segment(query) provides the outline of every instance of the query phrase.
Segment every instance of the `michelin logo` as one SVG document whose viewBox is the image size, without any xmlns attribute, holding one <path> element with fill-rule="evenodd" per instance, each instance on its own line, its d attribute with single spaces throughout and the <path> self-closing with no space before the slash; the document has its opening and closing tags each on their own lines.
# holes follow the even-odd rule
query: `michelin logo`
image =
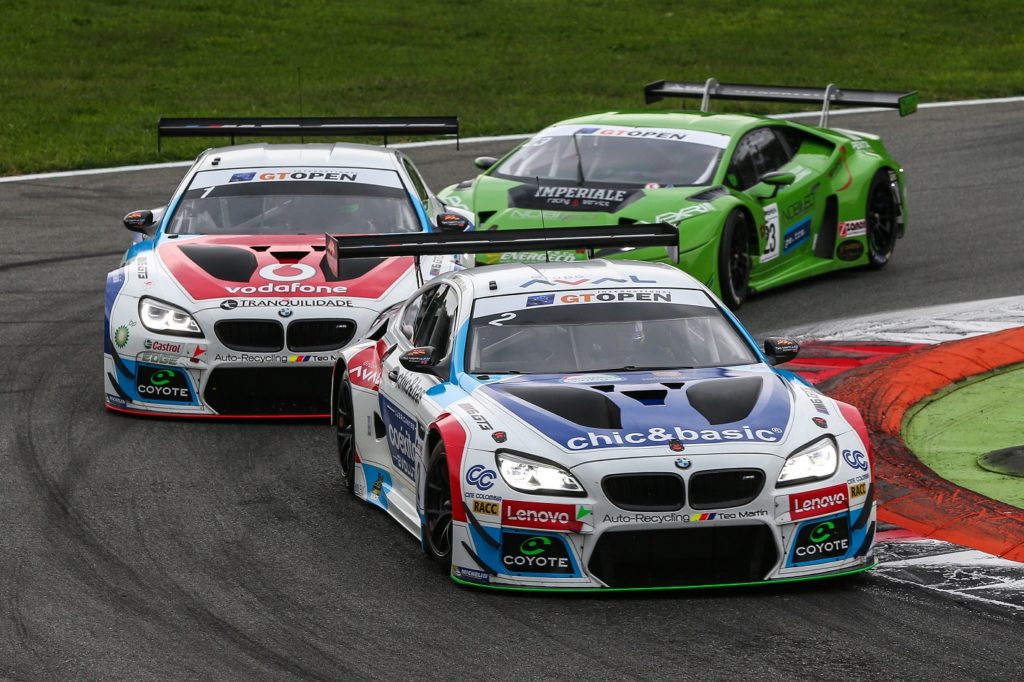
<svg viewBox="0 0 1024 682">
<path fill-rule="evenodd" d="M 782 429 L 778 427 L 755 429 L 745 425 L 738 428 L 718 430 L 712 429 L 693 430 L 693 429 L 652 427 L 645 432 L 626 432 L 612 431 L 608 433 L 587 432 L 586 436 L 571 437 L 565 442 L 565 447 L 570 450 L 583 450 L 587 449 L 623 446 L 650 446 L 673 440 L 678 440 L 685 443 L 707 443 L 725 441 L 737 441 L 775 443 L 781 439 Z"/>
</svg>

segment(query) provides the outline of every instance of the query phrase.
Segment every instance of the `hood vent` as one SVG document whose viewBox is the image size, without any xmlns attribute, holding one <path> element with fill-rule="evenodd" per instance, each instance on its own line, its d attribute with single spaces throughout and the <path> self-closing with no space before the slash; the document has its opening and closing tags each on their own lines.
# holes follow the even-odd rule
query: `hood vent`
<svg viewBox="0 0 1024 682">
<path fill-rule="evenodd" d="M 664 390 L 655 389 L 653 390 L 631 390 L 621 391 L 622 394 L 639 402 L 645 405 L 664 405 L 668 391 Z"/>
<path fill-rule="evenodd" d="M 231 246 L 209 245 L 183 245 L 179 248 L 185 255 L 204 271 L 219 280 L 246 283 L 250 281 L 258 265 L 255 256 L 247 249 Z"/>
<path fill-rule="evenodd" d="M 271 251 L 271 255 L 278 260 L 279 263 L 286 264 L 295 264 L 302 260 L 305 256 L 309 255 L 309 251 Z"/>
<path fill-rule="evenodd" d="M 620 408 L 602 393 L 581 388 L 561 385 L 543 385 L 539 386 L 521 385 L 493 385 L 493 387 L 573 423 L 586 427 L 598 429 L 622 429 Z"/>
<path fill-rule="evenodd" d="M 753 409 L 762 391 L 763 381 L 760 376 L 709 380 L 691 385 L 685 392 L 691 406 L 713 425 L 737 422 L 746 419 Z"/>
</svg>

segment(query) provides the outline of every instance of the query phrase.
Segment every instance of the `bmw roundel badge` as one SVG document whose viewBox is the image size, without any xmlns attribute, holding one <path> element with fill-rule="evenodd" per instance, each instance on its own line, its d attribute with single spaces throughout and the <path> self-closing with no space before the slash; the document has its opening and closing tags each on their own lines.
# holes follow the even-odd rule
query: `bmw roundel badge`
<svg viewBox="0 0 1024 682">
<path fill-rule="evenodd" d="M 291 316 L 292 314 L 292 310 L 288 308 L 283 308 L 278 311 L 279 316 L 283 318 L 286 318 Z"/>
<path fill-rule="evenodd" d="M 684 457 L 683 458 L 679 458 L 675 460 L 675 466 L 680 469 L 684 470 L 689 468 L 691 465 L 691 461 Z"/>
</svg>

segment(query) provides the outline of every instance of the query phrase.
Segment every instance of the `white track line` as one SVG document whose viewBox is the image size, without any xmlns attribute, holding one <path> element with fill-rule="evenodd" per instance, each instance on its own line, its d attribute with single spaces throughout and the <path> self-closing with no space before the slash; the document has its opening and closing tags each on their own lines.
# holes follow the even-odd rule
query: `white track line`
<svg viewBox="0 0 1024 682">
<path fill-rule="evenodd" d="M 45 179 L 52 179 L 81 176 L 183 167 L 191 166 L 192 161 L 90 169 L 0 177 L 0 183 L 5 183 Z M 979 106 L 1010 103 L 1024 103 L 1024 96 L 924 103 L 918 105 L 920 109 L 957 107 L 966 106 Z M 489 136 L 460 139 L 460 143 L 468 144 L 518 140 L 527 138 L 531 134 L 515 134 L 511 135 Z M 413 148 L 455 145 L 457 140 L 438 140 L 395 144 L 390 146 L 397 148 Z M 830 111 L 829 116 L 884 112 L 887 108 L 855 108 Z M 814 117 L 820 117 L 820 112 L 815 111 L 776 115 L 772 118 L 788 119 Z"/>
</svg>

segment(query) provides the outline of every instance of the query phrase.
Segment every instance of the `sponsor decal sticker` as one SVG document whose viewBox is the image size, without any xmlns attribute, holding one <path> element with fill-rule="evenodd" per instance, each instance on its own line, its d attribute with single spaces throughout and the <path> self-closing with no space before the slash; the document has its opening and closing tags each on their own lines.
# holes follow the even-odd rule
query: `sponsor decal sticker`
<svg viewBox="0 0 1024 682">
<path fill-rule="evenodd" d="M 501 503 L 496 501 L 473 499 L 472 502 L 472 513 L 480 515 L 498 516 L 501 512 Z"/>
<path fill-rule="evenodd" d="M 848 484 L 850 499 L 864 497 L 867 491 L 867 486 L 866 482 L 861 482 L 859 483 Z"/>
<path fill-rule="evenodd" d="M 798 529 L 790 562 L 791 566 L 814 563 L 842 558 L 847 554 L 850 548 L 850 536 L 847 514 L 803 524 Z"/>
<path fill-rule="evenodd" d="M 808 492 L 791 494 L 789 497 L 791 518 L 795 521 L 801 519 L 824 515 L 848 509 L 849 503 L 849 493 L 846 484 L 840 484 Z"/>
<path fill-rule="evenodd" d="M 592 513 L 592 509 L 572 504 L 562 504 L 513 500 L 505 499 L 502 504 L 501 522 L 503 526 L 572 532 L 579 532 L 583 526 L 581 519 Z"/>
<path fill-rule="evenodd" d="M 842 450 L 842 456 L 846 463 L 853 468 L 867 471 L 868 467 L 868 461 L 865 453 L 859 450 Z"/>
<path fill-rule="evenodd" d="M 527 297 L 526 307 L 531 307 L 554 304 L 555 294 L 542 294 L 540 295 L 535 295 Z"/>
<path fill-rule="evenodd" d="M 657 280 L 648 280 L 635 275 L 630 275 L 626 278 L 602 277 L 594 279 L 587 278 L 582 276 L 578 277 L 567 277 L 547 279 L 532 279 L 520 285 L 520 288 L 528 288 L 535 285 L 558 286 L 558 285 L 575 286 L 585 285 L 598 286 L 605 284 L 655 284 Z"/>
<path fill-rule="evenodd" d="M 502 535 L 502 556 L 501 560 L 506 572 L 521 574 L 569 575 L 576 574 L 566 545 L 562 538 L 557 536 L 521 534 L 504 531 Z"/>
<path fill-rule="evenodd" d="M 798 247 L 809 239 L 810 235 L 810 225 L 812 220 L 808 217 L 786 231 L 783 241 L 783 253 L 788 253 Z"/>
<path fill-rule="evenodd" d="M 114 330 L 113 341 L 118 348 L 124 348 L 127 344 L 130 336 L 130 332 L 128 326 L 121 325 Z"/>
<path fill-rule="evenodd" d="M 840 237 L 843 238 L 862 236 L 866 234 L 866 220 L 863 219 L 844 222 L 840 222 L 838 226 L 838 232 Z"/>
<path fill-rule="evenodd" d="M 190 385 L 184 370 L 167 367 L 161 367 L 142 364 L 136 366 L 136 389 L 141 398 L 158 401 L 192 403 L 193 399 Z"/>
<path fill-rule="evenodd" d="M 300 299 L 228 299 L 221 302 L 220 307 L 224 310 L 233 310 L 239 308 L 268 308 L 303 307 L 352 307 L 353 303 L 348 299 Z M 299 290 L 295 287 L 304 287 L 308 285 L 298 285 L 294 283 L 290 285 L 276 285 L 281 287 L 290 286 L 294 292 Z M 345 293 L 341 291 L 336 293 Z"/>
<path fill-rule="evenodd" d="M 764 518 L 769 516 L 769 512 L 766 508 L 733 512 L 706 512 L 689 514 L 681 512 L 668 512 L 660 513 L 640 512 L 607 514 L 602 518 L 603 523 L 620 524 L 680 524 L 697 523 L 713 521 L 729 521 L 741 519 Z"/>
<path fill-rule="evenodd" d="M 597 374 L 586 374 L 582 375 L 574 375 L 563 377 L 559 382 L 569 384 L 582 384 L 605 383 L 614 382 L 623 380 L 623 377 L 617 375 Z"/>
<path fill-rule="evenodd" d="M 454 577 L 473 582 L 482 583 L 486 584 L 490 582 L 490 576 L 487 572 L 476 569 L 456 566 L 453 570 Z"/>
<path fill-rule="evenodd" d="M 417 449 L 417 431 L 415 421 L 407 414 L 381 395 L 380 400 L 387 439 L 394 467 L 410 479 L 415 479 L 415 461 Z"/>
<path fill-rule="evenodd" d="M 677 224 L 688 218 L 707 213 L 711 213 L 715 211 L 714 207 L 709 203 L 701 203 L 684 207 L 674 212 L 669 212 L 660 214 L 655 217 L 655 222 L 662 222 L 666 223 Z"/>
<path fill-rule="evenodd" d="M 636 431 L 632 432 L 611 431 L 607 433 L 587 432 L 586 436 L 577 436 L 568 439 L 564 444 L 567 449 L 576 451 L 597 448 L 637 445 L 643 446 L 677 440 L 683 443 L 704 443 L 726 441 L 773 443 L 780 440 L 782 432 L 780 427 L 764 428 L 754 428 L 744 425 L 736 428 L 722 429 L 709 428 L 697 430 L 678 427 L 651 427 L 645 432 Z"/>
<path fill-rule="evenodd" d="M 493 469 L 487 469 L 484 465 L 477 464 L 469 468 L 466 473 L 466 480 L 469 485 L 485 491 L 493 487 L 493 482 L 498 475 Z"/>
</svg>

